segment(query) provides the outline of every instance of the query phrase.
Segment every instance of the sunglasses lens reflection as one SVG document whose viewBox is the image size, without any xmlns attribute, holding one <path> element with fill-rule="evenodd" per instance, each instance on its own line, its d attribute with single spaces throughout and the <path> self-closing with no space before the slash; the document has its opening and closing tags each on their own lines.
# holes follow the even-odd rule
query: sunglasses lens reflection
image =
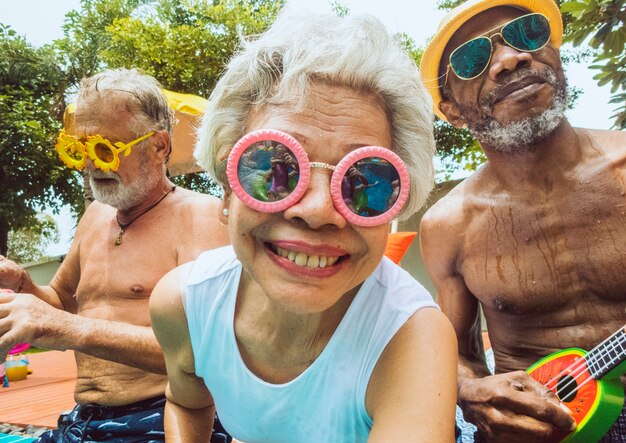
<svg viewBox="0 0 626 443">
<path fill-rule="evenodd" d="M 502 27 L 500 34 L 505 43 L 518 50 L 531 52 L 536 51 L 544 47 L 550 39 L 550 28 L 548 19 L 541 14 L 530 14 L 511 21 Z M 450 56 L 450 66 L 459 78 L 467 80 L 477 77 L 486 69 L 491 59 L 492 45 L 490 38 L 483 36 L 469 41 L 455 49 Z"/>
<path fill-rule="evenodd" d="M 262 202 L 272 202 L 279 201 L 287 197 L 296 188 L 299 178 L 299 165 L 294 153 L 282 143 L 272 140 L 265 140 L 253 144 L 244 151 L 238 162 L 237 172 L 240 183 L 246 193 L 255 199 Z"/>
<path fill-rule="evenodd" d="M 462 79 L 470 79 L 476 77 L 482 73 L 489 63 L 491 56 L 491 52 L 492 48 L 490 39 L 485 37 L 481 37 L 469 41 L 458 47 L 450 56 L 450 65 L 458 77 Z"/>
<path fill-rule="evenodd" d="M 68 140 L 65 146 L 66 147 L 65 151 L 69 157 L 76 161 L 82 161 L 85 157 L 85 151 L 83 145 L 79 142 L 75 140 Z"/>
<path fill-rule="evenodd" d="M 113 161 L 115 155 L 111 148 L 107 145 L 103 143 L 96 143 L 94 146 L 94 151 L 97 157 L 105 163 L 109 163 Z"/>
<path fill-rule="evenodd" d="M 380 215 L 388 211 L 395 203 L 400 193 L 400 176 L 395 167 L 389 161 L 376 157 L 367 157 L 356 162 L 349 168 L 342 180 L 341 186 L 342 198 L 349 209 L 354 213 L 363 217 L 371 217 Z"/>
<path fill-rule="evenodd" d="M 528 51 L 537 51 L 547 44 L 550 37 L 550 28 L 549 23 L 546 17 L 540 14 L 532 14 L 520 18 L 511 22 L 502 28 L 501 34 L 503 39 L 510 45 L 521 50 Z"/>
</svg>

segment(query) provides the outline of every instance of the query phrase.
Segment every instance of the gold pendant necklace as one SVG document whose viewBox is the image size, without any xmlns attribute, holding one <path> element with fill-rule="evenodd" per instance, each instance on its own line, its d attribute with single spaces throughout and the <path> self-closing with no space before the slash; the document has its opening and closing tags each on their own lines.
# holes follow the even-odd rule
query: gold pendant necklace
<svg viewBox="0 0 626 443">
<path fill-rule="evenodd" d="M 124 231 L 124 227 L 123 229 L 120 225 L 120 231 L 117 236 L 115 240 L 115 246 L 117 246 L 121 245 L 122 241 L 122 235 Z"/>
<path fill-rule="evenodd" d="M 176 186 L 175 185 L 167 192 L 157 201 L 127 223 L 124 224 L 120 222 L 117 213 L 116 216 L 116 221 L 120 229 L 120 230 L 115 240 L 114 245 L 118 246 L 122 244 L 122 237 L 126 228 L 128 228 L 132 223 L 155 207 L 172 192 L 175 190 Z"/>
</svg>

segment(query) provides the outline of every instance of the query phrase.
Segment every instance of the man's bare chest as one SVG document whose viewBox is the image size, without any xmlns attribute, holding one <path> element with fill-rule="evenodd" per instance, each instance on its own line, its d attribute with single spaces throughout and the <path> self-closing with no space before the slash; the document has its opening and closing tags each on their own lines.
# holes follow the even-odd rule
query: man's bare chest
<svg viewBox="0 0 626 443">
<path fill-rule="evenodd" d="M 626 300 L 626 198 L 620 195 L 589 193 L 572 194 L 560 201 L 538 202 L 529 198 L 515 203 L 489 205 L 477 210 L 468 227 L 457 266 L 470 290 L 484 303 L 497 309 L 499 304 L 517 313 L 556 309 L 579 296 L 611 300 Z"/>
<path fill-rule="evenodd" d="M 77 304 L 84 306 L 89 303 L 123 303 L 134 300 L 147 300 L 158 282 L 163 276 L 177 265 L 176 256 L 169 242 L 156 235 L 129 235 L 125 232 L 122 244 L 116 244 L 114 235 L 103 235 L 99 238 L 81 244 L 80 263 L 80 281 L 76 292 Z"/>
</svg>

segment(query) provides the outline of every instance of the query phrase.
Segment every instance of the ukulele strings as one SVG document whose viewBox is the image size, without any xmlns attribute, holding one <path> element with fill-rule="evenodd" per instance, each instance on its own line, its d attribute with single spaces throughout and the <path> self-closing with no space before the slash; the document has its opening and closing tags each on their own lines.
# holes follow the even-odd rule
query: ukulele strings
<svg viewBox="0 0 626 443">
<path fill-rule="evenodd" d="M 565 384 L 556 390 L 557 395 L 561 394 L 569 388 L 572 384 L 576 384 L 580 376 L 585 375 L 585 371 L 588 366 L 584 358 L 583 359 L 579 359 L 573 364 L 569 368 L 571 368 L 580 362 L 580 364 L 568 374 L 572 378 Z M 591 351 L 588 354 L 602 346 L 606 346 L 614 336 L 621 332 L 619 331 L 610 337 Z M 586 378 L 577 386 L 580 388 L 590 381 L 595 379 L 590 375 Z M 617 344 L 621 347 L 622 344 L 626 343 L 626 337 L 620 336 Z M 599 370 L 607 369 L 614 362 L 611 358 L 611 362 L 599 368 Z M 557 378 L 560 376 L 558 376 L 547 382 L 546 386 Z M 611 347 L 615 350 L 618 348 L 612 343 L 610 343 Z M 568 368 L 567 368 L 561 372 L 562 375 Z M 621 352 L 625 351 L 622 347 Z"/>
<path fill-rule="evenodd" d="M 556 391 L 557 396 L 565 391 L 569 388 L 572 383 L 576 383 L 579 376 L 581 375 L 585 375 L 584 369 L 583 367 L 583 372 L 579 373 L 576 377 L 571 380 Z M 583 380 L 579 385 L 578 383 L 577 389 L 581 388 L 586 384 L 595 379 L 590 375 Z M 620 337 L 618 343 L 621 347 L 622 344 L 626 343 L 626 338 Z M 609 367 L 613 364 L 613 359 L 611 359 L 611 362 L 600 368 L 601 370 L 605 369 Z M 611 342 L 611 346 L 615 349 L 615 347 Z M 623 347 L 622 350 L 623 352 Z"/>
<path fill-rule="evenodd" d="M 579 378 L 584 375 L 588 365 L 585 358 L 577 359 L 577 360 L 543 385 L 546 386 L 558 380 L 563 375 L 566 373 L 572 378 L 565 384 L 557 388 L 555 392 L 557 396 L 568 390 L 572 384 L 576 384 Z M 604 346 L 610 345 L 613 350 L 617 350 L 618 345 L 620 347 L 619 351 L 624 352 L 624 348 L 622 347 L 626 342 L 626 335 L 619 335 L 615 344 L 610 340 L 619 334 L 623 331 L 620 329 L 610 337 L 591 350 L 587 355 Z M 590 375 L 583 380 L 578 386 L 579 389 L 595 378 Z M 612 357 L 610 362 L 599 368 L 600 371 L 610 367 L 613 363 Z"/>
<path fill-rule="evenodd" d="M 586 363 L 584 357 L 576 360 L 569 366 L 565 368 L 559 373 L 544 384 L 547 385 L 558 380 L 561 376 L 565 375 L 568 371 L 575 372 L 575 370 L 584 369 Z M 614 333 L 608 338 L 588 352 L 587 354 L 590 354 L 596 351 L 602 347 L 614 337 L 622 332 L 623 328 Z M 623 326 L 626 327 L 626 325 Z"/>
<path fill-rule="evenodd" d="M 584 375 L 584 372 L 582 372 L 555 392 L 557 396 L 565 391 L 571 384 L 576 382 L 579 375 Z M 595 379 L 591 375 L 586 378 L 579 384 L 578 383 L 577 389 L 581 388 L 586 384 Z M 626 338 L 620 337 L 618 343 L 621 347 L 622 344 L 626 343 Z M 612 361 L 599 369 L 605 369 L 609 367 L 613 363 L 613 359 L 610 360 Z M 615 350 L 616 348 L 611 342 L 611 347 L 612 345 Z M 621 350 L 624 351 L 623 347 Z"/>
</svg>

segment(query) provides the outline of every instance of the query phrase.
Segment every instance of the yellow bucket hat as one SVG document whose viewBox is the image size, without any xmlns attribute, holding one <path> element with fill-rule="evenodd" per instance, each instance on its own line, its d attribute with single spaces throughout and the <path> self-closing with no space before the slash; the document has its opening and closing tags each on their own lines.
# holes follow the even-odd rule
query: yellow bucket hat
<svg viewBox="0 0 626 443">
<path fill-rule="evenodd" d="M 500 6 L 511 6 L 520 8 L 532 13 L 540 13 L 546 16 L 550 22 L 551 34 L 551 42 L 554 47 L 559 48 L 562 42 L 563 26 L 560 10 L 553 0 L 469 0 L 452 10 L 443 18 L 435 35 L 423 53 L 420 66 L 422 80 L 433 99 L 434 109 L 435 114 L 440 118 L 447 121 L 445 117 L 440 111 L 438 105 L 443 99 L 439 85 L 439 68 L 444 50 L 449 41 L 457 30 L 472 17 L 488 9 Z"/>
</svg>

